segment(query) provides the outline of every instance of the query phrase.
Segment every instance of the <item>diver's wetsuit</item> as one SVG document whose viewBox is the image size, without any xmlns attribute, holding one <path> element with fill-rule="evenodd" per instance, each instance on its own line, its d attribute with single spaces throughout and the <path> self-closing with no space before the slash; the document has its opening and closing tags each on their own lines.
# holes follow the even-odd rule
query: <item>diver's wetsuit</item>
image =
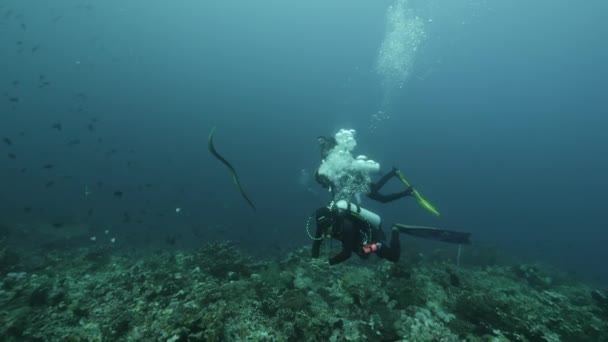
<svg viewBox="0 0 608 342">
<path fill-rule="evenodd" d="M 312 248 L 312 258 L 318 258 L 322 241 L 324 235 L 328 234 L 325 227 L 319 224 L 319 215 L 333 215 L 332 238 L 342 241 L 342 251 L 329 260 L 330 266 L 344 261 L 350 257 L 353 252 L 364 258 L 370 257 L 362 249 L 364 236 L 362 233 L 369 234 L 370 230 L 369 224 L 365 221 L 344 212 L 340 212 L 336 214 L 327 214 L 328 208 L 321 208 L 316 211 L 317 224 L 317 228 Z M 371 228 L 371 238 L 368 243 L 380 242 L 382 245 L 375 253 L 380 257 L 395 262 L 399 260 L 400 253 L 399 231 L 391 230 L 391 238 L 390 245 L 386 243 L 386 237 L 384 231 L 380 228 Z M 390 202 L 412 194 L 413 190 L 411 187 L 401 192 L 388 194 L 381 194 L 379 191 L 392 177 L 398 177 L 397 169 L 393 168 L 390 172 L 381 177 L 380 181 L 370 184 L 370 191 L 367 195 L 368 198 L 384 203 Z M 320 175 L 317 169 L 315 176 L 318 183 L 327 188 L 331 186 L 332 193 L 335 197 L 334 188 L 328 178 Z"/>
<path fill-rule="evenodd" d="M 382 243 L 381 247 L 374 253 L 380 257 L 395 262 L 399 261 L 400 251 L 399 232 L 392 229 L 390 245 L 386 243 L 386 236 L 381 228 L 370 227 L 366 221 L 350 215 L 344 210 L 334 214 L 332 219 L 331 232 L 332 237 L 342 242 L 342 251 L 329 259 L 329 264 L 332 265 L 345 261 L 354 253 L 365 259 L 370 256 L 363 251 L 364 238 L 364 234 L 368 235 L 371 231 L 371 239 L 366 243 Z M 312 258 L 318 258 L 320 253 L 320 248 L 324 235 L 330 233 L 321 225 L 317 224 L 317 228 L 312 248 Z M 328 208 L 319 208 L 316 213 L 316 223 L 320 221 L 319 217 L 322 215 L 328 215 Z"/>
</svg>

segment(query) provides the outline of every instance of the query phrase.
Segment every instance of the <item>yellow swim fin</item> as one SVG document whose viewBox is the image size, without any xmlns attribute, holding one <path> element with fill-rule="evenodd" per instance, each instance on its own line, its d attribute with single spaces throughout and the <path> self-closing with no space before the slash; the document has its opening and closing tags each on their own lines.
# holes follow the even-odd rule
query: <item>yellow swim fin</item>
<svg viewBox="0 0 608 342">
<path fill-rule="evenodd" d="M 440 214 L 437 210 L 432 204 L 422 197 L 416 189 L 413 189 L 413 192 L 414 196 L 420 205 L 427 210 L 438 217 Z M 402 182 L 408 187 L 411 187 L 410 183 L 408 182 L 403 174 L 400 170 L 397 170 L 397 174 Z"/>
</svg>

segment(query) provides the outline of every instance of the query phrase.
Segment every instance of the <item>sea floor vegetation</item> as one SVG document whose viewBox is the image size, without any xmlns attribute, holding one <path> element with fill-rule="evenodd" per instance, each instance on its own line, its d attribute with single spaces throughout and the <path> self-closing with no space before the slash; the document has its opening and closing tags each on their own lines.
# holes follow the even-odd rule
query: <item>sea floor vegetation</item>
<svg viewBox="0 0 608 342">
<path fill-rule="evenodd" d="M 142 255 L 135 252 L 125 253 L 106 247 L 56 249 L 40 253 L 21 253 L 0 241 L 0 341 L 373 341 L 608 341 L 608 302 L 606 292 L 578 282 L 570 276 L 543 265 L 514 263 L 501 265 L 487 260 L 456 266 L 450 258 L 424 256 L 411 252 L 396 264 L 374 258 L 359 261 L 356 257 L 343 264 L 329 267 L 322 259 L 311 260 L 309 247 L 298 249 L 279 259 L 262 261 L 248 256 L 230 243 L 212 243 L 193 251 L 168 250 Z"/>
</svg>

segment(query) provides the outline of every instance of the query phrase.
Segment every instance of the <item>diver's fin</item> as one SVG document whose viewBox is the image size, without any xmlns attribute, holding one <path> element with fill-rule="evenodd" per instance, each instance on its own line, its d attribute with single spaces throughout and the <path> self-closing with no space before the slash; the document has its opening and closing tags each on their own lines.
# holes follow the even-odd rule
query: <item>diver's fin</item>
<svg viewBox="0 0 608 342">
<path fill-rule="evenodd" d="M 397 223 L 392 225 L 395 227 L 402 233 L 422 238 L 435 240 L 450 243 L 460 244 L 464 244 L 468 245 L 471 244 L 470 237 L 471 233 L 466 232 L 462 232 L 447 230 L 431 227 L 407 225 Z"/>
<path fill-rule="evenodd" d="M 411 187 L 413 191 L 413 194 L 416 199 L 422 207 L 426 209 L 428 211 L 437 216 L 441 215 L 440 214 L 436 208 L 429 202 L 421 196 L 419 192 L 414 188 L 411 185 L 400 170 L 396 170 L 396 173 L 401 181 L 408 187 Z"/>
</svg>

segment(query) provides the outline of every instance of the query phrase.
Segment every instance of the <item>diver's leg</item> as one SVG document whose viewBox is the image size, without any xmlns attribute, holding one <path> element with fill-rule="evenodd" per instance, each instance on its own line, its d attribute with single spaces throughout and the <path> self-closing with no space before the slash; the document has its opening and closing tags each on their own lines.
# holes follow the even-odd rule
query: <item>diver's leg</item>
<svg viewBox="0 0 608 342">
<path fill-rule="evenodd" d="M 371 187 L 371 192 L 377 192 L 392 178 L 397 176 L 397 169 L 393 167 L 391 171 L 381 177 L 379 181 L 371 184 L 370 189 Z"/>
<path fill-rule="evenodd" d="M 406 190 L 400 192 L 389 194 L 382 194 L 378 191 L 392 178 L 395 177 L 399 177 L 397 168 L 393 167 L 391 171 L 383 176 L 377 183 L 372 183 L 370 187 L 370 191 L 367 196 L 372 199 L 382 203 L 386 203 L 397 200 L 404 197 L 411 195 L 413 193 L 413 189 L 410 185 Z"/>
<path fill-rule="evenodd" d="M 391 232 L 391 236 L 390 245 L 385 244 L 378 250 L 376 254 L 380 257 L 388 260 L 393 262 L 397 262 L 400 257 L 400 250 L 399 231 L 393 229 Z"/>
<path fill-rule="evenodd" d="M 367 197 L 376 201 L 383 203 L 387 203 L 408 196 L 412 194 L 412 190 L 413 189 L 409 188 L 408 189 L 401 192 L 389 194 L 388 195 L 382 194 L 376 191 L 373 191 L 368 194 Z"/>
</svg>

